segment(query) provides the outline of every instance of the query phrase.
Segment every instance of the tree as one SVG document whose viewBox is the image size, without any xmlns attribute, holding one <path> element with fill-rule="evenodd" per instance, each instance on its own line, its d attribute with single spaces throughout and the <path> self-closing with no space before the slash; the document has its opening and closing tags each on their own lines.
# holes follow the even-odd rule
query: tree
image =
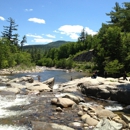
<svg viewBox="0 0 130 130">
<path fill-rule="evenodd" d="M 24 43 L 27 43 L 27 40 L 26 35 L 24 35 L 22 41 L 20 42 L 21 46 L 21 50 L 23 50 L 23 47 Z"/>
<path fill-rule="evenodd" d="M 86 35 L 84 27 L 83 30 L 82 29 L 79 39 L 78 37 L 78 41 L 84 42 L 86 38 Z"/>
<path fill-rule="evenodd" d="M 114 11 L 112 11 L 109 13 L 107 13 L 108 17 L 109 15 L 111 19 L 112 20 L 108 22 L 111 23 L 112 27 L 114 25 L 115 27 L 115 25 L 119 27 L 121 27 L 122 30 L 120 31 L 125 32 L 129 32 L 130 30 L 130 21 L 129 23 L 130 19 L 130 2 L 125 2 L 123 3 L 123 7 L 120 7 L 119 3 L 116 2 L 115 4 Z"/>
<path fill-rule="evenodd" d="M 119 77 L 120 75 L 119 74 L 124 66 L 120 63 L 119 63 L 117 59 L 116 59 L 112 61 L 111 61 L 107 64 L 106 65 L 104 69 L 107 73 L 113 75 L 115 77 Z M 117 73 L 118 75 L 119 76 L 116 75 Z"/>
<path fill-rule="evenodd" d="M 14 38 L 14 42 L 13 40 L 14 46 L 15 44 L 18 48 L 19 45 L 18 44 L 19 40 L 18 39 L 19 35 L 17 33 Z"/>
<path fill-rule="evenodd" d="M 108 23 L 117 24 L 119 22 L 120 18 L 119 13 L 120 15 L 121 8 L 118 2 L 116 2 L 115 5 L 115 7 L 113 7 L 114 11 L 110 11 L 112 12 L 105 14 L 109 16 L 110 16 L 111 20 L 112 21 L 108 21 Z"/>
<path fill-rule="evenodd" d="M 110 63 L 110 62 L 115 60 L 116 59 L 119 61 L 117 62 L 121 64 L 123 60 L 123 46 L 121 38 L 121 30 L 120 28 L 116 26 L 110 27 L 103 26 L 101 30 L 101 31 L 104 30 L 102 34 L 102 32 L 99 32 L 100 39 L 100 43 L 98 45 L 97 43 L 96 51 L 95 62 L 97 66 L 97 67 L 101 72 L 102 74 L 104 71 L 104 67 Z"/>
<path fill-rule="evenodd" d="M 13 31 L 17 31 L 17 28 L 18 24 L 17 26 L 15 22 L 11 17 L 9 18 L 8 18 L 7 22 L 11 23 L 10 24 L 9 26 L 2 26 L 4 27 L 4 31 L 2 32 L 0 33 L 2 33 L 2 37 L 9 39 L 13 45 L 17 40 L 18 42 L 18 37 L 17 39 L 18 35 L 19 34 L 13 33 Z"/>
</svg>

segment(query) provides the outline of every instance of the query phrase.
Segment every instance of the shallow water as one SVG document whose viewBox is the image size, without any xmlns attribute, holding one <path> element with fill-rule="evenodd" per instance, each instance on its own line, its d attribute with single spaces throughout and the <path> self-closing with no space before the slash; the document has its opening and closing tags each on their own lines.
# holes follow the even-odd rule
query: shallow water
<svg viewBox="0 0 130 130">
<path fill-rule="evenodd" d="M 11 95 L 7 95 L 3 97 L 0 97 L 0 128 L 3 130 L 31 130 L 31 121 L 41 121 L 51 123 L 56 123 L 69 126 L 68 124 L 69 124 L 72 122 L 78 122 L 82 123 L 79 116 L 77 115 L 78 109 L 67 108 L 63 108 L 63 112 L 56 112 L 56 107 L 55 105 L 51 105 L 51 100 L 52 98 L 61 96 L 64 94 L 59 93 L 59 94 L 51 92 L 43 92 L 42 94 L 37 96 L 35 95 L 16 95 L 18 96 Z M 108 103 L 101 101 L 98 100 L 98 103 L 96 100 L 83 96 L 86 102 L 81 104 L 83 104 L 89 106 L 99 105 L 103 105 L 107 107 L 111 107 L 113 106 L 112 103 Z M 118 111 L 115 113 L 119 114 L 123 113 L 122 111 Z M 76 128 L 74 127 L 77 130 L 78 130 L 78 125 Z"/>
<path fill-rule="evenodd" d="M 71 80 L 71 78 L 72 76 L 72 79 L 81 78 L 85 76 L 86 76 L 86 74 L 82 72 L 70 72 L 68 73 L 67 71 L 63 70 L 44 70 L 43 72 L 37 73 L 25 73 L 15 74 L 8 76 L 12 79 L 17 77 L 21 77 L 27 75 L 31 75 L 36 81 L 37 79 L 38 74 L 40 76 L 40 80 L 41 82 L 49 79 L 50 78 L 54 77 L 55 79 L 55 83 L 63 83 Z"/>
</svg>

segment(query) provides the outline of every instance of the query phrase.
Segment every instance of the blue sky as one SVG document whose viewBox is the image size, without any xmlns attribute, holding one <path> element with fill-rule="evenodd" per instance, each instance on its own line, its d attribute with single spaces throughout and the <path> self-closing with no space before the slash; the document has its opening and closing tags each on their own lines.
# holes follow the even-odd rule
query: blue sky
<svg viewBox="0 0 130 130">
<path fill-rule="evenodd" d="M 4 30 L 3 26 L 9 26 L 9 22 L 6 21 L 10 17 L 14 19 L 16 24 L 18 24 L 18 31 L 14 32 L 19 34 L 20 35 L 19 40 L 22 40 L 22 38 L 25 34 L 27 37 L 27 43 L 25 44 L 45 44 L 50 42 L 59 40 L 72 41 L 77 41 L 78 38 L 83 28 L 85 28 L 85 30 L 88 34 L 92 34 L 93 35 L 97 33 L 101 27 L 102 23 L 107 23 L 105 22 L 110 20 L 110 18 L 105 14 L 110 12 L 115 5 L 115 2 L 118 2 L 121 6 L 123 2 L 129 2 L 129 0 L 75 0 L 0 0 L 0 32 Z"/>
</svg>

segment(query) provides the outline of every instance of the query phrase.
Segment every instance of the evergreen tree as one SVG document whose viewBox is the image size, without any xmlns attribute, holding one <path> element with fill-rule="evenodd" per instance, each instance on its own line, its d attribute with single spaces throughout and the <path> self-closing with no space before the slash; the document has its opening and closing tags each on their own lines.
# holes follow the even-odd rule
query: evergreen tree
<svg viewBox="0 0 130 130">
<path fill-rule="evenodd" d="M 107 21 L 109 22 L 107 23 L 118 24 L 120 20 L 120 16 L 119 16 L 121 9 L 121 8 L 118 2 L 116 2 L 115 5 L 115 7 L 113 7 L 114 11 L 112 11 L 109 13 L 107 13 L 108 17 L 109 15 L 111 19 L 111 21 Z"/>
<path fill-rule="evenodd" d="M 120 31 L 125 32 L 129 32 L 130 30 L 130 21 L 129 23 L 130 19 L 130 2 L 125 2 L 123 3 L 123 7 L 120 7 L 119 3 L 116 2 L 115 4 L 114 11 L 112 11 L 109 13 L 107 13 L 108 17 L 109 15 L 111 19 L 112 20 L 108 22 L 111 23 L 112 27 L 114 25 L 115 27 L 115 25 L 119 27 L 121 27 L 122 30 Z"/>
<path fill-rule="evenodd" d="M 21 46 L 21 50 L 23 50 L 23 47 L 24 43 L 27 43 L 27 39 L 26 35 L 24 35 L 22 41 L 20 42 Z"/>
<path fill-rule="evenodd" d="M 83 30 L 82 29 L 79 39 L 78 37 L 78 41 L 84 42 L 86 38 L 86 35 L 84 27 Z"/>
<path fill-rule="evenodd" d="M 13 31 L 17 31 L 17 28 L 18 24 L 17 26 L 15 22 L 11 17 L 9 18 L 8 18 L 7 22 L 11 23 L 10 24 L 9 26 L 4 26 L 4 31 L 2 33 L 2 37 L 6 38 L 10 40 L 13 45 L 14 43 L 15 45 L 16 41 L 18 41 L 18 37 L 17 39 L 18 35 L 17 33 L 13 33 Z"/>
</svg>

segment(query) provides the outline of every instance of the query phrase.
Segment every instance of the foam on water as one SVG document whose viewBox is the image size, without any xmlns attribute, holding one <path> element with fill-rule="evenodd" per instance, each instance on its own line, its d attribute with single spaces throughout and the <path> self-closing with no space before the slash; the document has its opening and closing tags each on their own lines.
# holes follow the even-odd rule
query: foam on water
<svg viewBox="0 0 130 130">
<path fill-rule="evenodd" d="M 4 86 L 0 86 L 0 90 L 2 90 L 8 87 Z"/>
<path fill-rule="evenodd" d="M 105 106 L 105 109 L 112 111 L 116 111 L 123 110 L 123 108 L 121 104 L 114 104 L 110 106 Z"/>
<path fill-rule="evenodd" d="M 53 89 L 58 89 L 59 87 L 59 83 L 55 84 L 54 83 Z"/>
<path fill-rule="evenodd" d="M 18 126 L 6 125 L 0 125 L 0 130 L 32 130 L 32 129 L 26 126 Z"/>
<path fill-rule="evenodd" d="M 109 105 L 104 107 L 104 108 L 111 111 L 118 111 L 123 110 L 123 106 L 120 104 L 113 104 Z M 78 104 L 81 104 L 86 105 L 88 107 L 92 106 L 96 106 L 99 105 L 95 102 L 92 102 L 82 103 L 82 102 Z"/>
<path fill-rule="evenodd" d="M 55 97 L 61 97 L 66 95 L 66 93 L 59 93 L 61 94 L 56 94 Z"/>
<path fill-rule="evenodd" d="M 14 106 L 25 105 L 30 104 L 29 97 L 27 96 L 21 96 L 17 95 L 17 96 L 10 95 L 9 97 L 9 95 L 7 96 L 2 97 L 4 96 L 0 96 L 0 118 L 4 118 L 12 116 L 19 115 L 26 112 L 27 111 L 21 112 L 23 111 L 17 111 L 9 110 L 9 108 Z"/>
<path fill-rule="evenodd" d="M 99 105 L 95 102 L 91 102 L 83 103 L 85 102 L 80 102 L 79 105 L 84 105 L 88 107 L 95 106 Z"/>
</svg>

